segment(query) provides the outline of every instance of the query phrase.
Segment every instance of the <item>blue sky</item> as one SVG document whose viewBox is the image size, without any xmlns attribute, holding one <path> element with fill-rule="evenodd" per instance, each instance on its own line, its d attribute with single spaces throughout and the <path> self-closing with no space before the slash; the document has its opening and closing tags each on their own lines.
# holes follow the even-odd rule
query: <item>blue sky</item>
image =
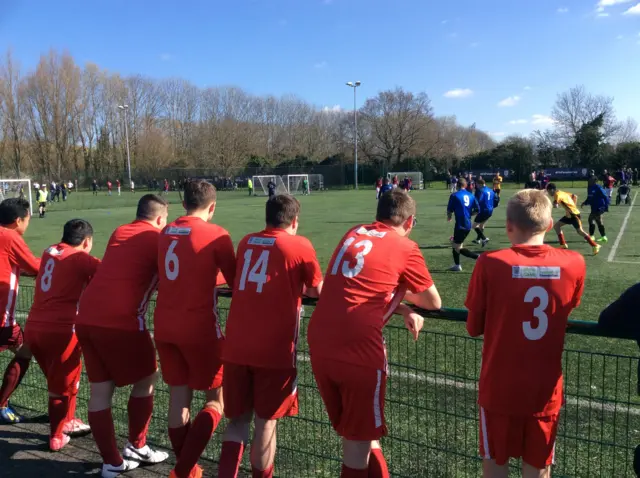
<svg viewBox="0 0 640 478">
<path fill-rule="evenodd" d="M 619 117 L 640 117 L 640 0 L 203 0 L 29 0 L 0 0 L 0 50 L 11 47 L 25 70 L 33 69 L 41 53 L 51 48 L 69 51 L 79 63 L 93 62 L 106 69 L 126 75 L 137 73 L 157 78 L 183 77 L 200 86 L 236 85 L 256 94 L 283 94 L 292 93 L 322 107 L 352 108 L 352 91 L 343 83 L 360 79 L 359 102 L 381 90 L 401 86 L 408 90 L 428 92 L 437 115 L 455 114 L 463 125 L 476 122 L 479 128 L 496 134 L 523 133 L 546 127 L 556 93 L 582 83 L 592 92 L 613 95 Z"/>
</svg>

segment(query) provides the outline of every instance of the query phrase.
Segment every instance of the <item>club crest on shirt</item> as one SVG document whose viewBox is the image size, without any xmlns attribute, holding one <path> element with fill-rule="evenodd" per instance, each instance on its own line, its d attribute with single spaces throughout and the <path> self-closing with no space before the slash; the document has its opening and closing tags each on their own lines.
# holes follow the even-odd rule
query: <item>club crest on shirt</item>
<svg viewBox="0 0 640 478">
<path fill-rule="evenodd" d="M 188 236 L 191 232 L 191 228 L 189 227 L 179 227 L 171 226 L 166 229 L 165 234 L 170 235 Z"/>
<path fill-rule="evenodd" d="M 364 227 L 360 227 L 356 232 L 357 234 L 362 235 L 366 235 L 370 237 L 372 237 L 383 238 L 387 233 L 388 232 L 382 231 L 372 230 L 368 230 Z"/>
<path fill-rule="evenodd" d="M 51 255 L 54 256 L 61 256 L 63 252 L 59 250 L 54 247 L 49 247 L 46 252 Z"/>
<path fill-rule="evenodd" d="M 254 236 L 249 238 L 248 243 L 249 245 L 268 246 L 272 246 L 276 243 L 276 238 L 272 238 L 258 237 Z"/>
<path fill-rule="evenodd" d="M 545 279 L 556 280 L 561 278 L 561 271 L 560 267 L 554 266 L 512 266 L 512 278 L 521 279 Z"/>
</svg>

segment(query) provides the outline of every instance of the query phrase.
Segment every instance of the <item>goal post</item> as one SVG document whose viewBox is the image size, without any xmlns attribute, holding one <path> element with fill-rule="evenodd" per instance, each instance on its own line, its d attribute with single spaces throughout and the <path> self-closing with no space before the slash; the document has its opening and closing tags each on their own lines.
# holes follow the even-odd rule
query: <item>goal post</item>
<svg viewBox="0 0 640 478">
<path fill-rule="evenodd" d="M 412 184 L 412 189 L 424 189 L 423 173 L 421 172 L 411 171 L 413 172 L 391 172 L 387 173 L 387 178 L 391 181 L 394 176 L 397 176 L 399 184 L 401 184 L 405 177 L 411 178 Z"/>
<path fill-rule="evenodd" d="M 290 175 L 286 175 L 286 181 L 288 192 L 293 195 L 300 194 L 306 195 L 311 193 L 310 192 L 309 174 L 292 174 Z"/>
<path fill-rule="evenodd" d="M 10 198 L 23 197 L 29 201 L 31 215 L 33 215 L 33 194 L 32 183 L 30 179 L 0 179 L 0 202 L 6 199 Z"/>
<path fill-rule="evenodd" d="M 276 194 L 281 194 L 289 192 L 286 185 L 284 182 L 282 177 L 277 175 L 260 175 L 256 176 L 252 176 L 254 196 L 268 196 L 268 186 L 269 182 L 273 182 L 276 187 Z"/>
</svg>

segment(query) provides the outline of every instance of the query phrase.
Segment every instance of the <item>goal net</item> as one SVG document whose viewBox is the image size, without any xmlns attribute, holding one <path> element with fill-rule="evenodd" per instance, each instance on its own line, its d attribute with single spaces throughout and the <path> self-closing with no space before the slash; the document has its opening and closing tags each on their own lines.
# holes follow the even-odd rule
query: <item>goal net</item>
<svg viewBox="0 0 640 478">
<path fill-rule="evenodd" d="M 276 194 L 280 194 L 287 193 L 288 191 L 287 187 L 283 181 L 282 177 L 277 175 L 264 175 L 260 176 L 252 176 L 254 195 L 259 196 L 268 196 L 268 186 L 269 182 L 273 182 L 276 187 Z"/>
<path fill-rule="evenodd" d="M 29 201 L 31 214 L 33 215 L 32 184 L 30 179 L 22 179 L 18 180 L 14 179 L 0 179 L 0 202 L 6 199 L 11 198 L 23 197 Z"/>
<path fill-rule="evenodd" d="M 309 175 L 305 174 L 295 174 L 291 175 L 285 175 L 288 192 L 293 195 L 300 194 L 309 194 L 311 186 L 309 180 Z M 306 187 L 305 184 L 305 179 L 306 181 Z"/>
<path fill-rule="evenodd" d="M 423 172 L 389 172 L 386 177 L 391 181 L 395 175 L 397 176 L 399 185 L 402 185 L 405 177 L 410 178 L 412 182 L 412 190 L 420 189 L 420 190 L 424 189 Z"/>
<path fill-rule="evenodd" d="M 324 189 L 324 176 L 321 174 L 309 174 L 308 177 L 309 175 L 310 190 L 319 191 L 325 190 Z"/>
</svg>

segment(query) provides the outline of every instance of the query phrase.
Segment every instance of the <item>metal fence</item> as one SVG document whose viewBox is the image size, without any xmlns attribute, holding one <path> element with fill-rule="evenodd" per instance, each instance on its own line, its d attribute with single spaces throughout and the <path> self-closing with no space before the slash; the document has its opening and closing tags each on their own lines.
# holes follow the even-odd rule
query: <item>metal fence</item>
<svg viewBox="0 0 640 478">
<path fill-rule="evenodd" d="M 384 330 L 392 364 L 386 399 L 386 413 L 390 435 L 381 441 L 392 475 L 399 477 L 475 477 L 480 475 L 481 462 L 478 456 L 478 412 L 476 403 L 482 344 L 481 340 L 467 337 L 462 325 L 447 323 L 453 331 L 440 332 L 424 331 L 418 342 L 414 342 L 404 328 L 391 325 Z M 566 398 L 559 429 L 554 476 L 581 477 L 631 477 L 633 448 L 640 442 L 640 407 L 635 388 L 638 358 L 632 354 L 617 355 L 566 349 L 564 356 L 565 388 Z M 298 417 L 285 419 L 279 424 L 276 475 L 283 477 L 337 477 L 340 472 L 340 441 L 331 428 L 312 376 L 306 344 L 306 327 L 301 327 L 299 362 L 300 413 Z M 38 367 L 33 366 L 11 402 L 30 415 L 47 413 L 46 383 Z M 167 434 L 166 414 L 169 394 L 164 384 L 159 384 L 155 402 L 155 410 L 149 435 L 150 442 L 170 448 Z M 113 410 L 117 434 L 126 436 L 128 391 L 120 390 L 116 395 Z M 19 315 L 23 321 L 30 306 L 33 289 L 25 286 L 21 290 L 18 306 Z M 205 459 L 216 461 L 220 453 L 222 422 L 206 452 Z M 87 377 L 83 377 L 78 403 L 79 414 L 85 416 L 88 393 Z M 454 320 L 462 320 L 465 312 L 443 314 Z M 0 356 L 0 366 L 5 367 L 9 359 L 7 353 Z M 222 303 L 220 314 L 225 321 L 227 304 Z M 194 411 L 201 405 L 201 397 L 196 397 Z M 519 464 L 513 463 L 514 477 L 518 474 Z M 593 333 L 591 329 L 578 328 L 574 331 Z M 307 306 L 305 318 L 312 308 Z M 244 465 L 248 467 L 246 452 Z"/>
</svg>

